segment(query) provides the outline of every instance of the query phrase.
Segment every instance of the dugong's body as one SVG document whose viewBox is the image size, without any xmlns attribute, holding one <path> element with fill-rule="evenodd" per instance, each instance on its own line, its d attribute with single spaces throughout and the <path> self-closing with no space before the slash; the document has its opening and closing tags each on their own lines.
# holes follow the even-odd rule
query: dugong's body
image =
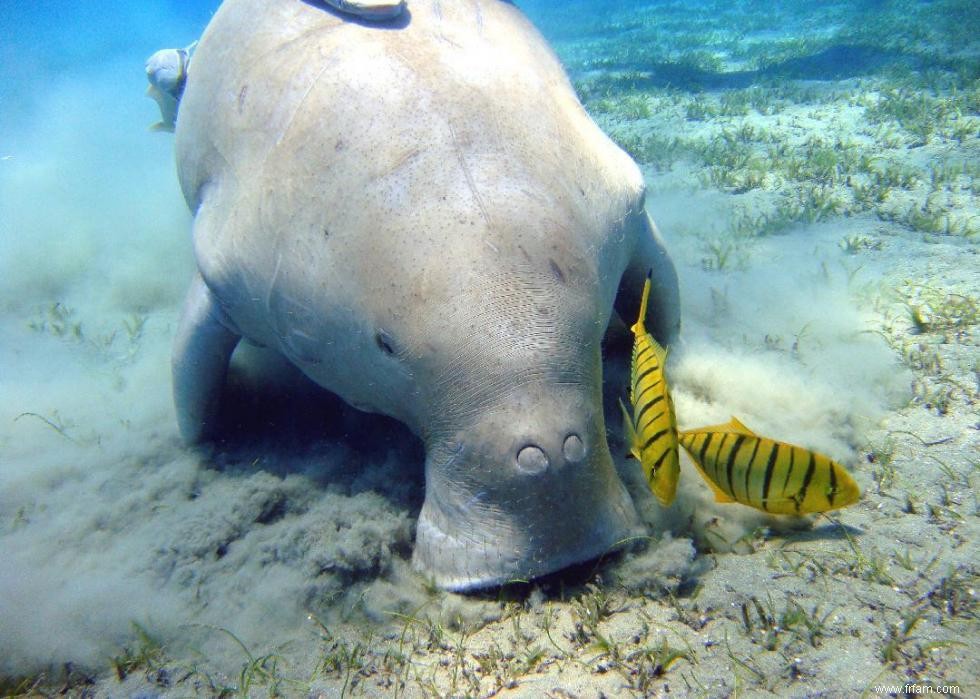
<svg viewBox="0 0 980 699">
<path fill-rule="evenodd" d="M 652 267 L 655 285 L 646 327 L 667 342 L 679 326 L 676 274 L 643 208 L 644 186 L 636 165 L 589 120 L 551 50 L 516 8 L 500 0 L 414 0 L 393 25 L 358 23 L 302 0 L 225 0 L 199 44 L 176 123 L 178 166 L 184 196 L 195 214 L 194 243 L 198 268 L 178 331 L 173 363 L 175 400 L 181 433 L 191 442 L 207 437 L 230 356 L 240 337 L 279 351 L 313 380 L 359 408 L 387 414 L 407 423 L 426 444 L 426 495 L 417 530 L 414 564 L 444 588 L 463 590 L 536 576 L 600 555 L 636 529 L 636 513 L 608 452 L 602 406 L 600 344 L 615 303 L 623 317 L 635 318 L 643 279 Z"/>
</svg>

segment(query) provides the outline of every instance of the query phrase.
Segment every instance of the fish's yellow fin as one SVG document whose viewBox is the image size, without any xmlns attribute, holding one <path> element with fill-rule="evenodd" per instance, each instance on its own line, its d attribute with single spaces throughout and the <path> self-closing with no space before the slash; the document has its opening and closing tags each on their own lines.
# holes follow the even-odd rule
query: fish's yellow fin
<svg viewBox="0 0 980 699">
<path fill-rule="evenodd" d="M 760 437 L 733 416 L 730 421 L 726 423 L 678 431 L 678 435 L 692 436 L 704 433 L 721 433 L 740 434 L 753 437 Z"/>
<path fill-rule="evenodd" d="M 744 434 L 748 436 L 759 436 L 747 427 L 735 417 L 732 415 L 730 422 L 727 424 L 731 432 L 736 433 Z"/>
<path fill-rule="evenodd" d="M 632 457 L 638 459 L 640 458 L 638 447 L 638 442 L 635 429 L 632 418 L 623 400 L 620 397 L 619 402 L 623 416 L 623 422 L 624 436 L 629 450 L 628 457 Z"/>
<path fill-rule="evenodd" d="M 706 479 L 715 496 L 715 502 L 728 504 L 737 502 L 735 499 L 725 493 L 717 486 L 712 482 L 710 480 Z"/>
<path fill-rule="evenodd" d="M 668 350 L 659 344 L 653 336 L 648 333 L 647 338 L 651 347 L 662 367 L 665 367 L 667 358 Z"/>
<path fill-rule="evenodd" d="M 651 288 L 652 267 L 648 272 L 644 285 L 642 294 L 640 307 L 637 321 L 631 327 L 632 332 L 638 337 L 646 333 L 645 326 L 645 320 L 648 304 L 648 300 Z"/>
</svg>

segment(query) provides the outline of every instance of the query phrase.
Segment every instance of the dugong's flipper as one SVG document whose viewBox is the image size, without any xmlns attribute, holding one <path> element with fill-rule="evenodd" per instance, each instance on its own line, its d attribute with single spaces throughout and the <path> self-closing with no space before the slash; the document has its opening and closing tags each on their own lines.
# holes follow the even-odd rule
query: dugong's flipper
<svg viewBox="0 0 980 699">
<path fill-rule="evenodd" d="M 341 12 L 353 15 L 369 21 L 380 21 L 395 18 L 403 12 L 406 4 L 405 0 L 325 0 L 326 4 Z"/>
<path fill-rule="evenodd" d="M 146 73 L 149 85 L 145 94 L 156 101 L 161 112 L 161 121 L 153 125 L 151 129 L 161 131 L 174 131 L 179 103 L 186 81 L 191 54 L 197 42 L 195 42 L 184 49 L 163 49 L 156 52 L 147 59 L 145 66 Z"/>
<path fill-rule="evenodd" d="M 221 322 L 222 313 L 214 297 L 200 276 L 196 275 L 188 293 L 177 331 L 172 360 L 173 393 L 179 428 L 182 437 L 189 443 L 200 442 L 214 426 L 221 392 L 231 355 L 240 338 Z"/>
</svg>

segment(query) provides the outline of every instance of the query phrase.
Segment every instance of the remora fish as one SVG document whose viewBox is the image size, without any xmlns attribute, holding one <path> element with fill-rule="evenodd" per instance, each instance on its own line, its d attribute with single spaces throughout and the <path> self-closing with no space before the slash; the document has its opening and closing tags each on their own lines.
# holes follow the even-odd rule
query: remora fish
<svg viewBox="0 0 980 699">
<path fill-rule="evenodd" d="M 821 454 L 796 446 L 758 436 L 733 417 L 729 423 L 679 432 L 679 441 L 714 492 L 717 502 L 737 502 L 766 512 L 780 514 L 803 514 L 829 511 L 851 505 L 860 498 L 860 489 L 842 465 Z"/>
<path fill-rule="evenodd" d="M 632 354 L 630 396 L 633 413 L 631 417 L 625 405 L 620 400 L 630 452 L 641 464 L 651 490 L 663 506 L 669 506 L 675 497 L 680 470 L 679 465 L 678 440 L 673 403 L 663 374 L 667 353 L 646 330 L 644 322 L 651 285 L 649 272 L 644 287 L 638 319 L 631 329 L 635 337 Z"/>
</svg>

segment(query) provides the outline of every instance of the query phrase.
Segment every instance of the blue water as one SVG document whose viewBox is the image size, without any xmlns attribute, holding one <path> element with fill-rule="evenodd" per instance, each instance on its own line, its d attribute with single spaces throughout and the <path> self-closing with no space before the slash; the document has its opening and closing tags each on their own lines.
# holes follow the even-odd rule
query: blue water
<svg viewBox="0 0 980 699">
<path fill-rule="evenodd" d="M 389 424 L 364 422 L 355 412 L 298 388 L 307 418 L 289 417 L 296 404 L 244 395 L 231 442 L 201 456 L 180 446 L 170 403 L 169 350 L 183 293 L 193 270 L 189 214 L 176 181 L 171 134 L 148 131 L 160 114 L 145 95 L 144 59 L 159 48 L 187 46 L 201 34 L 218 2 L 92 2 L 0 1 L 0 591 L 0 681 L 76 662 L 104 673 L 107 655 L 131 640 L 134 619 L 171 640 L 187 633 L 187 622 L 230 625 L 251 644 L 290 638 L 303 603 L 384 618 L 383 600 L 409 609 L 426 595 L 407 570 L 422 485 L 418 445 Z M 678 407 L 705 424 L 744 410 L 766 427 L 851 459 L 866 490 L 872 483 L 863 444 L 871 422 L 904 400 L 939 418 L 935 396 L 914 382 L 909 354 L 928 341 L 956 353 L 955 385 L 970 385 L 976 320 L 928 337 L 886 347 L 881 319 L 905 276 L 919 296 L 941 288 L 940 299 L 977 297 L 976 253 L 980 159 L 980 10 L 974 2 L 727 2 L 517 1 L 553 45 L 583 103 L 612 138 L 638 160 L 649 187 L 648 206 L 672 249 L 684 293 L 685 359 L 677 366 Z M 688 524 L 684 513 L 648 515 L 648 524 L 705 546 Z M 299 424 L 278 454 L 263 443 L 270 417 Z M 977 393 L 962 389 L 949 410 L 967 411 Z M 322 547 L 303 548 L 313 526 L 323 526 Z M 279 533 L 263 528 L 315 513 Z M 387 442 L 372 438 L 374 428 L 398 435 Z"/>
</svg>

